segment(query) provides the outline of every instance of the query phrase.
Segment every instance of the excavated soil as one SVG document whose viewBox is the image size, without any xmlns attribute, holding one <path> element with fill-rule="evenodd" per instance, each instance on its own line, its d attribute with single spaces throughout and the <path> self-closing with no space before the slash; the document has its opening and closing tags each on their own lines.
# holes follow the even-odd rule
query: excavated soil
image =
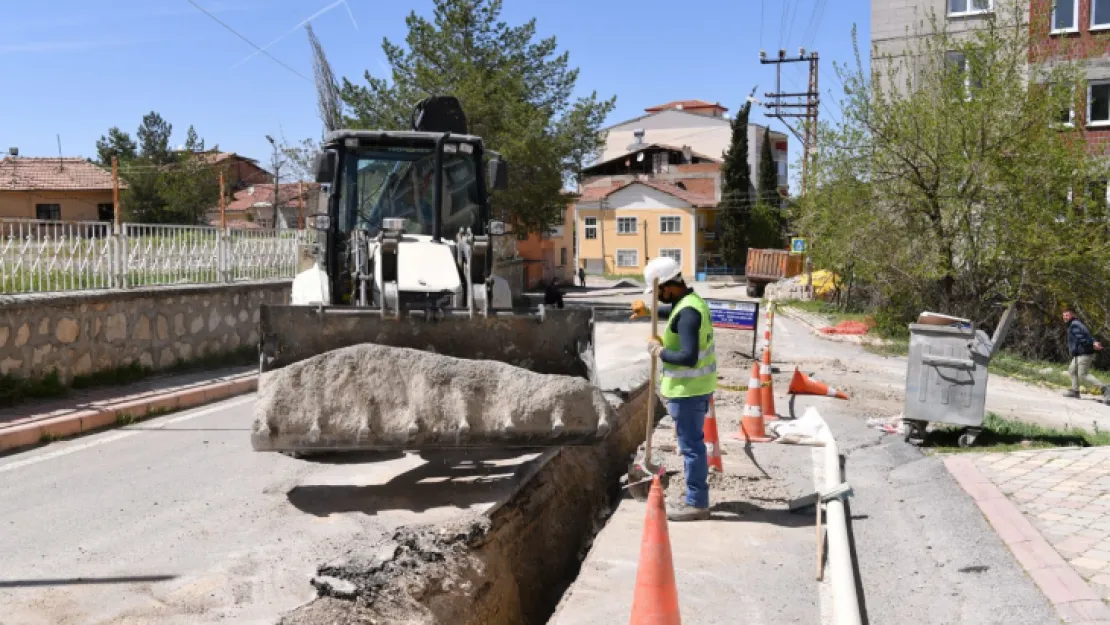
<svg viewBox="0 0 1110 625">
<path fill-rule="evenodd" d="M 619 481 L 643 436 L 647 401 L 657 401 L 643 386 L 630 394 L 617 410 L 612 433 L 599 444 L 554 449 L 533 461 L 532 476 L 525 475 L 517 492 L 486 513 L 447 524 L 405 527 L 380 543 L 351 545 L 346 558 L 320 566 L 315 582 L 321 597 L 283 617 L 282 625 L 382 624 L 425 625 L 539 625 L 546 622 L 620 495 Z"/>
<path fill-rule="evenodd" d="M 252 440 L 256 449 L 370 448 L 420 449 L 424 448 L 571 443 L 598 439 L 607 434 L 616 415 L 601 390 L 583 378 L 540 374 L 497 361 L 465 360 L 423 351 L 372 344 L 360 344 L 322 354 L 265 374 L 259 386 Z"/>
</svg>

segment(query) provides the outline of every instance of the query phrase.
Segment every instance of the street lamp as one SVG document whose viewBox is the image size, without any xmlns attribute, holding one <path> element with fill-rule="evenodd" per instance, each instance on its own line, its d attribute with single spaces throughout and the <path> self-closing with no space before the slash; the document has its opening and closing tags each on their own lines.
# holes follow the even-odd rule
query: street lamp
<svg viewBox="0 0 1110 625">
<path fill-rule="evenodd" d="M 279 230 L 279 211 L 278 211 L 279 197 L 280 163 L 278 147 L 272 136 L 267 134 L 265 137 L 273 148 L 274 183 L 272 204 L 273 208 L 273 217 L 274 221 L 273 226 L 275 233 Z"/>
</svg>

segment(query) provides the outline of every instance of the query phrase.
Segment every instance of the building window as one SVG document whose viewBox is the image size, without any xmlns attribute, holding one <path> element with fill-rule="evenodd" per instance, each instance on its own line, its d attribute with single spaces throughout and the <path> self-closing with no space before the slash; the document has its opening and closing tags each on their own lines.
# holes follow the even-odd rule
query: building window
<svg viewBox="0 0 1110 625">
<path fill-rule="evenodd" d="M 660 217 L 660 232 L 665 234 L 668 233 L 681 233 L 681 217 L 666 216 L 664 217 Z"/>
<path fill-rule="evenodd" d="M 617 217 L 617 234 L 637 234 L 637 218 L 633 217 Z"/>
<path fill-rule="evenodd" d="M 1091 29 L 1099 29 L 1110 28 L 1110 0 L 1091 0 Z"/>
<path fill-rule="evenodd" d="M 681 266 L 682 262 L 682 250 L 679 248 L 662 248 L 658 251 L 660 257 L 670 258 Z"/>
<path fill-rule="evenodd" d="M 586 217 L 584 220 L 584 232 L 586 240 L 596 240 L 598 235 L 597 228 L 597 217 Z"/>
<path fill-rule="evenodd" d="M 950 51 L 945 53 L 945 59 L 948 67 L 962 76 L 965 90 L 966 98 L 970 100 L 972 89 L 982 89 L 982 77 L 981 72 L 976 69 L 978 64 L 969 62 L 965 53 L 961 51 Z"/>
<path fill-rule="evenodd" d="M 948 16 L 954 16 L 971 15 L 989 12 L 992 10 L 992 0 L 948 0 Z"/>
<path fill-rule="evenodd" d="M 114 221 L 114 205 L 111 203 L 100 203 L 97 205 L 98 221 Z"/>
<path fill-rule="evenodd" d="M 698 230 L 702 231 L 706 230 L 707 226 L 707 216 L 703 213 L 697 215 L 697 220 Z"/>
<path fill-rule="evenodd" d="M 616 267 L 638 267 L 638 250 L 634 249 L 618 249 L 616 252 Z"/>
<path fill-rule="evenodd" d="M 1051 33 L 1078 32 L 1078 10 L 1079 0 L 1054 0 L 1054 4 L 1051 17 Z"/>
<path fill-rule="evenodd" d="M 1088 87 L 1088 96 L 1087 124 L 1090 126 L 1099 126 L 1110 125 L 1110 81 L 1090 81 Z"/>
<path fill-rule="evenodd" d="M 36 219 L 43 220 L 52 220 L 56 221 L 61 220 L 61 215 L 60 204 L 35 204 L 36 215 Z"/>
<path fill-rule="evenodd" d="M 1058 126 L 1069 127 L 1074 127 L 1074 108 L 1068 107 L 1058 112 L 1055 122 Z"/>
<path fill-rule="evenodd" d="M 563 247 L 564 248 L 560 248 L 560 266 L 566 266 L 568 259 L 568 252 L 567 248 Z"/>
</svg>

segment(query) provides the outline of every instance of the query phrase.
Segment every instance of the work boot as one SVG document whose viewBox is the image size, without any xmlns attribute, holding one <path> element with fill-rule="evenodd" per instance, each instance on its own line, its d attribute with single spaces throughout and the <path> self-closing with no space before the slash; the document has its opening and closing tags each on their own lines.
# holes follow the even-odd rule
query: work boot
<svg viewBox="0 0 1110 625">
<path fill-rule="evenodd" d="M 1069 389 L 1062 394 L 1066 398 L 1079 398 L 1081 393 L 1077 390 Z"/>
<path fill-rule="evenodd" d="M 708 508 L 697 508 L 684 502 L 670 509 L 667 515 L 668 521 L 677 522 L 707 520 L 710 518 L 710 512 Z"/>
</svg>

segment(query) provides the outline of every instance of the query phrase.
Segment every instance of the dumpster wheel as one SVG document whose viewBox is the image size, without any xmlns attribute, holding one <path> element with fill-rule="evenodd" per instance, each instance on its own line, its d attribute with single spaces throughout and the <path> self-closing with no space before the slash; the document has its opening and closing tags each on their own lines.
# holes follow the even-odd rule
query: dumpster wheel
<svg viewBox="0 0 1110 625">
<path fill-rule="evenodd" d="M 915 445 L 921 445 L 924 441 L 927 423 L 922 421 L 903 419 L 904 429 L 904 442 Z"/>
<path fill-rule="evenodd" d="M 959 436 L 958 443 L 959 447 L 964 448 L 972 447 L 975 443 L 981 431 L 979 428 L 968 428 Z"/>
</svg>

